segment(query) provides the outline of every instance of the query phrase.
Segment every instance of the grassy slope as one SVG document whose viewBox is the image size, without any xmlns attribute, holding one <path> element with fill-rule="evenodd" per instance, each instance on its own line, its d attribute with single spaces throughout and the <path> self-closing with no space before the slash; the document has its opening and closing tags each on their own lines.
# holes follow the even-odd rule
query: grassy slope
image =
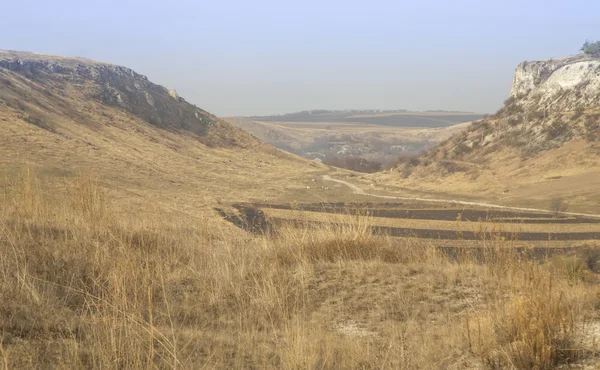
<svg viewBox="0 0 600 370">
<path fill-rule="evenodd" d="M 548 208 L 552 198 L 564 198 L 573 211 L 600 213 L 600 200 L 597 189 L 600 189 L 600 151 L 597 143 L 585 139 L 584 121 L 597 119 L 594 112 L 585 113 L 581 118 L 570 112 L 553 115 L 542 121 L 536 119 L 517 121 L 511 116 L 494 119 L 475 125 L 464 132 L 453 137 L 423 156 L 418 165 L 402 165 L 393 174 L 380 174 L 372 177 L 382 186 L 396 186 L 428 192 L 447 193 L 446 197 L 464 197 L 484 199 L 503 204 Z M 568 124 L 564 137 L 548 138 L 547 127 L 559 120 Z"/>
<path fill-rule="evenodd" d="M 176 220 L 164 214 L 144 214 L 134 219 L 126 215 L 95 180 L 79 177 L 65 189 L 65 199 L 56 205 L 53 193 L 44 192 L 35 178 L 23 172 L 15 182 L 15 191 L 3 201 L 0 216 L 0 296 L 0 364 L 7 368 L 285 368 L 363 369 L 367 368 L 444 369 L 515 367 L 549 369 L 563 362 L 592 361 L 598 289 L 594 274 L 586 269 L 596 254 L 581 260 L 574 258 L 539 265 L 520 258 L 501 242 L 482 241 L 485 252 L 482 264 L 471 259 L 467 252 L 454 263 L 421 241 L 398 241 L 372 236 L 367 232 L 368 218 L 352 226 L 311 229 L 284 229 L 275 237 L 267 238 L 241 233 L 212 218 Z"/>
<path fill-rule="evenodd" d="M 218 200 L 231 201 L 250 199 L 285 198 L 286 192 L 292 193 L 310 179 L 311 174 L 325 172 L 324 168 L 260 144 L 249 148 L 209 148 L 200 143 L 192 136 L 174 134 L 150 126 L 136 118 L 117 111 L 109 111 L 114 121 L 98 129 L 93 129 L 64 120 L 59 134 L 50 133 L 18 118 L 18 113 L 0 109 L 0 156 L 0 167 L 6 175 L 27 164 L 41 169 L 44 174 L 68 178 L 79 173 L 96 175 L 109 187 L 120 190 L 114 196 L 134 201 L 140 197 L 157 197 L 157 201 L 182 210 L 198 210 L 203 206 L 215 204 Z"/>
<path fill-rule="evenodd" d="M 536 62 L 524 62 L 517 67 L 510 97 L 505 101 L 505 105 L 492 117 L 475 122 L 471 127 L 430 151 L 418 161 L 402 164 L 397 173 L 380 177 L 381 182 L 429 191 L 446 191 L 462 196 L 477 196 L 503 203 L 529 205 L 539 207 L 550 204 L 550 199 L 557 197 L 566 198 L 573 210 L 600 213 L 600 198 L 597 191 L 600 187 L 600 112 L 598 108 L 600 63 L 597 58 L 583 55 L 570 57 Z"/>
</svg>

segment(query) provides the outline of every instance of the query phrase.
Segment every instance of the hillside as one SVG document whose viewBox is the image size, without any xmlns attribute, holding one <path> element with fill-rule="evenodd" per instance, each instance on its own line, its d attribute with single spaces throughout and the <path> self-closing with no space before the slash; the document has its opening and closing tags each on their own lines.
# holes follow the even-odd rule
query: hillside
<svg viewBox="0 0 600 370">
<path fill-rule="evenodd" d="M 272 148 L 243 131 L 187 102 L 174 91 L 150 82 L 146 77 L 124 67 L 77 58 L 69 58 L 8 51 L 0 51 L 0 171 L 8 178 L 26 166 L 41 171 L 48 181 L 61 182 L 79 174 L 98 177 L 102 184 L 115 192 L 114 197 L 124 202 L 141 203 L 149 198 L 179 212 L 202 212 L 210 207 L 202 207 L 224 200 L 283 198 L 305 187 L 304 182 L 310 182 L 311 173 L 325 171 L 320 166 Z"/>
<path fill-rule="evenodd" d="M 581 55 L 572 57 L 536 62 L 524 62 L 517 67 L 511 93 L 504 106 L 494 116 L 474 122 L 469 128 L 445 141 L 419 158 L 407 160 L 396 168 L 391 174 L 379 175 L 377 181 L 389 185 L 399 185 L 420 190 L 446 192 L 464 196 L 476 196 L 512 204 L 548 206 L 550 199 L 560 197 L 568 201 L 573 209 L 598 211 L 600 180 L 600 146 L 598 142 L 600 131 L 600 59 Z"/>
</svg>

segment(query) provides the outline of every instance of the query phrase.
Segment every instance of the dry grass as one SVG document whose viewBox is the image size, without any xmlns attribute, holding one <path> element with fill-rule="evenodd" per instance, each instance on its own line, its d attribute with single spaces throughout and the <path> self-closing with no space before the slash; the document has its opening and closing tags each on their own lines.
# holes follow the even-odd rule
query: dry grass
<svg viewBox="0 0 600 370">
<path fill-rule="evenodd" d="M 455 262 L 420 241 L 397 241 L 368 234 L 369 218 L 344 227 L 285 229 L 272 238 L 252 236 L 230 228 L 219 219 L 210 217 L 183 222 L 142 214 L 135 218 L 125 217 L 96 180 L 78 177 L 50 195 L 30 172 L 5 190 L 0 216 L 0 364 L 6 368 L 299 368 L 338 369 L 383 368 L 398 369 L 498 367 L 542 369 L 592 356 L 586 344 L 585 327 L 594 320 L 598 288 L 570 273 L 560 262 L 539 264 L 521 259 L 499 242 L 487 243 L 484 259 L 472 259 L 467 253 Z"/>
<path fill-rule="evenodd" d="M 571 113 L 554 113 L 547 118 L 525 118 L 520 114 L 504 119 L 494 119 L 481 122 L 444 142 L 437 148 L 423 155 L 422 165 L 411 168 L 410 177 L 406 178 L 403 165 L 391 174 L 385 173 L 369 176 L 382 187 L 398 187 L 399 194 L 405 189 L 440 194 L 440 198 L 451 198 L 482 199 L 503 204 L 549 209 L 551 199 L 565 196 L 572 212 L 599 213 L 597 188 L 600 181 L 598 146 L 584 138 L 586 130 L 582 118 L 574 118 Z M 448 164 L 453 167 L 459 171 L 448 171 Z"/>
<path fill-rule="evenodd" d="M 84 100 L 85 105 L 81 110 L 90 113 L 89 121 L 98 123 L 98 127 L 82 124 L 65 116 L 56 119 L 61 123 L 54 128 L 58 134 L 53 134 L 21 119 L 19 112 L 0 104 L 0 184 L 7 177 L 13 180 L 26 163 L 40 171 L 40 181 L 44 182 L 90 174 L 97 176 L 113 190 L 120 189 L 119 194 L 112 193 L 111 198 L 119 198 L 119 202 L 136 202 L 152 198 L 163 209 L 175 208 L 180 213 L 195 216 L 219 201 L 228 201 L 278 199 L 289 201 L 296 199 L 312 199 L 317 202 L 326 193 L 320 189 L 306 189 L 312 178 L 317 178 L 327 171 L 326 167 L 291 155 L 262 144 L 247 148 L 211 148 L 201 144 L 197 138 L 190 134 L 169 132 L 150 125 L 141 119 L 114 108 L 104 106 L 92 100 Z M 81 99 L 74 98 L 68 102 L 78 108 L 83 104 Z M 341 195 L 351 193 L 348 189 L 341 187 L 335 191 Z"/>
<path fill-rule="evenodd" d="M 576 362 L 585 354 L 585 350 L 578 341 L 579 333 L 582 328 L 578 322 L 581 307 L 577 307 L 578 302 L 565 295 L 566 291 L 553 292 L 549 282 L 535 282 L 541 284 L 533 287 L 522 297 L 515 298 L 501 309 L 494 311 L 488 319 L 495 335 L 488 349 L 484 343 L 480 349 L 492 367 L 505 367 L 509 365 L 522 369 L 553 369 L 560 363 Z"/>
</svg>

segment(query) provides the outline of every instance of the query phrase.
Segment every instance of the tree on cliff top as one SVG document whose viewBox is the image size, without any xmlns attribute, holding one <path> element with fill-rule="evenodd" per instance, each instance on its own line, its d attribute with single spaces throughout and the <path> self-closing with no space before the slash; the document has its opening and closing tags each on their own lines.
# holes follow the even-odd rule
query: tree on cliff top
<svg viewBox="0 0 600 370">
<path fill-rule="evenodd" d="M 585 53 L 584 54 L 588 55 L 592 55 L 596 56 L 600 55 L 600 41 L 593 42 L 587 41 L 586 41 L 580 50 Z"/>
</svg>

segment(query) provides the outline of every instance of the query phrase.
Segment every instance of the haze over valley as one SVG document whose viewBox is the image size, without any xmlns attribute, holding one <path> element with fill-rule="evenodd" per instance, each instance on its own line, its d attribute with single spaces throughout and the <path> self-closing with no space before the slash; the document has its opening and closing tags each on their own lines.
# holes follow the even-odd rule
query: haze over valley
<svg viewBox="0 0 600 370">
<path fill-rule="evenodd" d="M 466 127 L 470 121 L 480 118 L 484 115 L 464 112 L 445 112 L 441 111 L 411 112 L 404 110 L 389 111 L 373 110 L 358 110 L 338 111 L 314 110 L 289 114 L 259 117 L 237 117 L 225 118 L 231 123 L 249 132 L 261 140 L 273 146 L 310 159 L 362 172 L 375 172 L 393 164 L 400 155 L 418 155 Z"/>
</svg>

